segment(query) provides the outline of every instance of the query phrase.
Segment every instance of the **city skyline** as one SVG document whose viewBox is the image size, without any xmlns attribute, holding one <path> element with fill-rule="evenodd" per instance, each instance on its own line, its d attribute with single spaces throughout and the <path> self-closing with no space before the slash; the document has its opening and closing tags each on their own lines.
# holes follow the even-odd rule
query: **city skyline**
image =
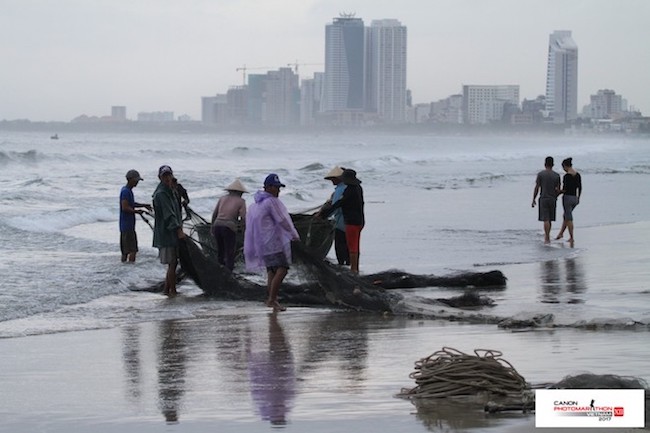
<svg viewBox="0 0 650 433">
<path fill-rule="evenodd" d="M 642 0 L 607 1 L 465 0 L 424 1 L 406 0 L 397 5 L 390 1 L 249 0 L 216 2 L 191 0 L 181 3 L 145 0 L 133 4 L 105 2 L 98 0 L 51 2 L 43 0 L 26 0 L 19 2 L 3 2 L 0 6 L 0 54 L 5 61 L 0 71 L 0 120 L 27 118 L 34 121 L 68 121 L 80 115 L 110 115 L 110 106 L 126 106 L 129 119 L 139 112 L 173 111 L 178 115 L 188 114 L 195 120 L 201 117 L 200 96 L 222 93 L 241 82 L 239 67 L 266 67 L 271 70 L 299 62 L 301 79 L 311 78 L 316 71 L 322 71 L 325 54 L 324 26 L 342 12 L 354 13 L 366 23 L 383 19 L 397 19 L 409 30 L 407 88 L 411 90 L 414 103 L 428 103 L 462 92 L 463 85 L 519 85 L 521 99 L 532 99 L 545 94 L 549 35 L 557 30 L 569 30 L 580 49 L 578 113 L 600 89 L 612 89 L 645 114 L 650 113 L 650 87 L 644 83 L 650 73 L 646 42 L 650 33 L 644 21 L 650 14 L 650 2 Z"/>
</svg>

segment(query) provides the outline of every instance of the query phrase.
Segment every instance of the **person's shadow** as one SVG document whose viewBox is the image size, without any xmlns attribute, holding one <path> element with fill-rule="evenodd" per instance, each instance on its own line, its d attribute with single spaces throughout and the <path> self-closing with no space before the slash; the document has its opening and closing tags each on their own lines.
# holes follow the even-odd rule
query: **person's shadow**
<svg viewBox="0 0 650 433">
<path fill-rule="evenodd" d="M 253 349 L 250 336 L 247 341 L 247 357 L 252 398 L 262 419 L 269 422 L 275 426 L 282 426 L 287 424 L 287 416 L 291 409 L 295 395 L 296 378 L 293 357 L 290 346 L 278 321 L 278 313 L 273 313 L 268 315 L 269 323 L 268 348 Z"/>
</svg>

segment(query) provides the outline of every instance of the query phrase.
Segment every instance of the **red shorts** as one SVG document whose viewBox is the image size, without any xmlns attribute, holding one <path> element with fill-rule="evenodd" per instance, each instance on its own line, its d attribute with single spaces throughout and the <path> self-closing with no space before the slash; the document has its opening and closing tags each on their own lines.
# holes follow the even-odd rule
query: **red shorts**
<svg viewBox="0 0 650 433">
<path fill-rule="evenodd" d="M 360 237 L 361 232 L 364 226 L 360 225 L 347 225 L 346 223 L 345 227 L 346 239 L 348 250 L 351 253 L 359 253 Z"/>
</svg>

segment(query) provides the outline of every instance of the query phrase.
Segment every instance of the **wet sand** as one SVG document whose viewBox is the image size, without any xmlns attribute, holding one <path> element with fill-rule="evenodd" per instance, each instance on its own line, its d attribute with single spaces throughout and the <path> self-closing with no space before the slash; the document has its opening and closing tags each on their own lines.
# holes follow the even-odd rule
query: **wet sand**
<svg viewBox="0 0 650 433">
<path fill-rule="evenodd" d="M 293 307 L 275 316 L 260 304 L 212 302 L 191 319 L 147 322 L 119 328 L 0 339 L 0 410 L 2 417 L 0 432 L 133 432 L 184 431 L 258 432 L 278 428 L 298 432 L 525 432 L 534 430 L 534 415 L 514 412 L 490 415 L 483 412 L 482 405 L 443 401 L 419 410 L 411 402 L 394 396 L 402 389 L 416 385 L 409 377 L 416 361 L 446 346 L 470 353 L 475 349 L 496 349 L 532 384 L 560 381 L 566 375 L 585 372 L 636 376 L 650 381 L 647 360 L 650 356 L 647 330 L 592 330 L 568 328 L 509 331 L 486 325 Z M 569 302 L 573 297 L 598 296 L 611 284 L 621 284 L 633 291 L 647 291 L 648 235 L 647 224 L 595 229 L 579 231 L 585 252 L 580 265 L 584 291 L 564 290 L 572 284 L 548 280 L 552 270 L 542 264 L 509 265 L 501 268 L 509 279 L 507 291 L 521 290 L 521 301 L 536 304 L 530 297 L 555 296 L 548 308 Z M 566 264 L 560 264 L 559 277 L 575 280 Z M 195 301 L 182 295 L 169 304 Z M 622 311 L 620 316 L 641 314 L 636 311 Z M 497 312 L 506 314 L 507 306 L 497 306 Z M 561 320 L 580 319 L 579 315 Z M 576 312 L 568 308 L 567 317 Z"/>
</svg>

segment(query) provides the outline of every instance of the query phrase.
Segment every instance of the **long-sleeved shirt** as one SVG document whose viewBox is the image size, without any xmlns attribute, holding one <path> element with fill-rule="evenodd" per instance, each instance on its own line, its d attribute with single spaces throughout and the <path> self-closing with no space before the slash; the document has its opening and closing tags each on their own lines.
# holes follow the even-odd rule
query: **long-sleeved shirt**
<svg viewBox="0 0 650 433">
<path fill-rule="evenodd" d="M 227 227 L 233 231 L 237 231 L 237 223 L 240 219 L 245 221 L 246 215 L 246 205 L 245 201 L 240 195 L 229 194 L 220 198 L 217 203 L 213 212 L 211 221 L 213 230 L 217 226 L 223 226 Z"/>
<path fill-rule="evenodd" d="M 155 222 L 153 234 L 153 246 L 159 248 L 176 247 L 178 243 L 178 229 L 182 227 L 181 209 L 175 193 L 170 187 L 161 182 L 156 189 L 153 195 L 153 202 Z"/>
</svg>

